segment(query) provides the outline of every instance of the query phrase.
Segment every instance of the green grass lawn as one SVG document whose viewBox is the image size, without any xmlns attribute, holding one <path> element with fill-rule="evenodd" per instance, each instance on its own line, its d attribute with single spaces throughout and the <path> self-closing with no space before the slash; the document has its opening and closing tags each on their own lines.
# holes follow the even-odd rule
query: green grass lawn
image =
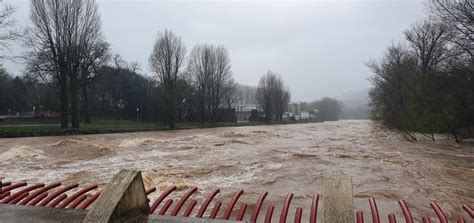
<svg viewBox="0 0 474 223">
<path fill-rule="evenodd" d="M 168 126 L 161 125 L 154 123 L 145 123 L 126 120 L 97 120 L 90 124 L 81 123 L 81 127 L 78 129 L 61 129 L 59 124 L 38 124 L 4 125 L 0 125 L 0 137 L 15 137 L 34 136 L 57 135 L 86 134 L 112 133 L 123 132 L 148 131 L 166 130 Z"/>
<path fill-rule="evenodd" d="M 94 134 L 113 133 L 127 132 L 154 131 L 168 130 L 168 126 L 162 124 L 139 122 L 128 120 L 93 120 L 92 124 L 87 124 L 81 123 L 80 129 L 61 129 L 59 124 L 28 124 L 6 125 L 0 125 L 0 138 L 13 137 L 49 136 L 54 135 Z M 207 124 L 193 123 L 176 123 L 176 129 L 193 129 L 202 128 L 225 127 L 245 126 L 264 125 L 269 123 L 256 122 L 238 123 L 226 123 L 221 123 Z M 286 122 L 272 123 L 275 124 L 284 124 L 305 123 L 300 121 L 294 122 Z"/>
</svg>

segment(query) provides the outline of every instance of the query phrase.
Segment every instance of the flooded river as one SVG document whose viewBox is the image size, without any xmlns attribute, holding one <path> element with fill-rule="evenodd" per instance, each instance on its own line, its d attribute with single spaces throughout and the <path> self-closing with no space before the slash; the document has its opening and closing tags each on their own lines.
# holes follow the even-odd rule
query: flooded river
<svg viewBox="0 0 474 223">
<path fill-rule="evenodd" d="M 239 127 L 153 132 L 26 138 L 0 139 L 0 177 L 13 181 L 26 180 L 46 183 L 56 181 L 104 184 L 122 168 L 142 169 L 146 186 L 156 186 L 161 190 L 174 183 L 183 191 L 190 186 L 196 186 L 205 194 L 217 186 L 224 191 L 217 197 L 227 203 L 236 191 L 241 188 L 245 189 L 242 201 L 255 202 L 261 191 L 270 192 L 268 200 L 281 204 L 288 192 L 294 192 L 292 209 L 298 206 L 304 207 L 303 218 L 307 218 L 312 194 L 321 193 L 322 177 L 329 175 L 341 175 L 352 176 L 356 209 L 365 211 L 365 218 L 370 220 L 368 196 L 375 197 L 384 222 L 389 211 L 395 213 L 400 222 L 402 216 L 396 200 L 401 198 L 406 200 L 414 216 L 418 219 L 423 215 L 436 216 L 428 204 L 433 200 L 437 201 L 448 216 L 460 216 L 465 214 L 458 205 L 462 203 L 474 204 L 474 148 L 467 145 L 459 145 L 447 140 L 432 142 L 409 143 L 394 133 L 378 130 L 368 121 L 347 121 L 304 124 Z"/>
</svg>

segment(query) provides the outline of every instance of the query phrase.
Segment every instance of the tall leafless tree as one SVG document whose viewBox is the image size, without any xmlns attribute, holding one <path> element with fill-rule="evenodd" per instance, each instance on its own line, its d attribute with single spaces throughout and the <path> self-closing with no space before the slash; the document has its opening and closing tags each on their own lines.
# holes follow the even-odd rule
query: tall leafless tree
<svg viewBox="0 0 474 223">
<path fill-rule="evenodd" d="M 276 75 L 272 73 L 274 72 L 268 71 L 267 73 L 260 78 L 260 80 L 259 84 L 257 88 L 257 99 L 258 103 L 262 106 L 263 109 L 265 114 L 265 118 L 267 122 L 270 122 L 273 111 L 272 109 L 273 109 L 272 103 L 273 103 L 272 95 L 274 83 L 276 82 Z"/>
<path fill-rule="evenodd" d="M 421 72 L 424 73 L 437 68 L 440 63 L 444 61 L 449 55 L 446 49 L 446 44 L 451 37 L 448 27 L 443 24 L 437 23 L 427 20 L 422 23 L 413 25 L 410 29 L 404 31 L 405 36 L 408 41 L 412 46 L 419 60 Z"/>
<path fill-rule="evenodd" d="M 238 85 L 233 78 L 230 78 L 226 84 L 225 83 L 225 88 L 223 92 L 222 91 L 223 105 L 224 107 L 227 106 L 227 108 L 231 108 L 233 103 L 234 103 L 239 99 L 238 96 Z"/>
<path fill-rule="evenodd" d="M 216 122 L 218 118 L 218 109 L 222 102 L 223 97 L 223 93 L 227 90 L 232 87 L 233 80 L 232 77 L 230 58 L 228 52 L 226 48 L 222 46 L 215 47 L 215 64 L 216 66 L 215 73 L 213 76 L 211 84 L 211 98 L 212 110 L 211 121 Z"/>
<path fill-rule="evenodd" d="M 197 93 L 197 101 L 201 124 L 207 120 L 206 109 L 208 103 L 208 99 L 210 94 L 208 85 L 209 86 L 211 81 L 211 77 L 215 71 L 215 67 L 214 65 L 215 59 L 215 55 L 213 52 L 213 47 L 207 44 L 195 46 L 191 51 L 187 72 L 190 74 Z"/>
<path fill-rule="evenodd" d="M 157 76 L 160 83 L 163 88 L 166 95 L 167 112 L 169 117 L 169 127 L 174 130 L 177 116 L 178 94 L 178 88 L 177 84 L 181 68 L 183 66 L 186 49 L 180 37 L 177 36 L 169 30 L 164 30 L 163 32 L 159 33 L 153 49 L 149 59 L 149 64 L 152 70 Z"/>
<path fill-rule="evenodd" d="M 11 43 L 21 37 L 23 34 L 21 30 L 17 28 L 15 28 L 16 20 L 12 17 L 15 10 L 11 5 L 6 4 L 2 3 L 0 10 L 0 50 L 8 50 Z M 0 58 L 0 59 L 9 58 L 11 57 L 9 57 L 2 54 L 1 53 Z"/>
<path fill-rule="evenodd" d="M 416 96 L 413 91 L 414 87 L 414 83 L 419 73 L 419 59 L 410 48 L 402 44 L 398 44 L 388 47 L 382 59 L 378 61 L 373 61 L 366 64 L 372 71 L 375 75 L 370 80 L 374 87 L 369 91 L 371 110 L 371 118 L 389 128 L 397 130 L 401 135 L 410 141 L 416 141 L 416 137 L 409 131 L 418 127 L 417 119 L 407 115 L 409 109 L 411 109 L 410 104 Z"/>
<path fill-rule="evenodd" d="M 453 38 L 449 40 L 457 45 L 464 51 L 472 57 L 474 53 L 474 2 L 470 0 L 459 0 L 455 1 L 437 0 L 430 0 L 430 4 L 428 6 L 434 16 L 441 22 L 450 27 L 452 32 L 454 32 Z"/>
<path fill-rule="evenodd" d="M 255 86 L 251 86 L 239 84 L 236 84 L 236 89 L 234 93 L 235 100 L 237 103 L 244 104 L 257 104 L 256 94 L 257 90 L 257 87 Z"/>
<path fill-rule="evenodd" d="M 227 50 L 222 46 L 215 46 L 207 44 L 199 45 L 193 48 L 191 52 L 191 56 L 188 67 L 188 73 L 192 76 L 194 84 L 197 90 L 199 101 L 199 107 L 202 123 L 205 119 L 206 107 L 209 112 L 209 120 L 212 122 L 217 122 L 219 107 L 223 105 L 224 96 L 232 90 L 234 82 L 232 76 L 230 59 Z"/>
<path fill-rule="evenodd" d="M 282 78 L 278 75 L 269 70 L 266 74 L 261 77 L 257 90 L 257 100 L 262 107 L 265 113 L 265 117 L 267 122 L 271 122 L 273 115 L 277 121 L 281 121 L 282 115 L 287 108 L 290 100 L 290 92 L 288 88 L 284 86 Z"/>
<path fill-rule="evenodd" d="M 110 58 L 109 49 L 109 44 L 104 41 L 100 36 L 96 41 L 91 42 L 93 45 L 89 47 L 88 53 L 84 58 L 84 60 L 81 64 L 80 72 L 81 84 L 81 107 L 83 119 L 85 123 L 91 123 L 89 112 L 89 105 L 88 86 L 91 81 L 96 77 L 98 69 L 106 64 Z"/>
<path fill-rule="evenodd" d="M 71 110 L 71 120 L 73 128 L 79 128 L 80 124 L 80 96 L 81 68 L 91 54 L 91 48 L 95 43 L 101 39 L 101 23 L 97 5 L 95 0 L 85 0 L 81 1 L 71 0 L 31 0 L 31 8 L 30 17 L 32 24 L 28 31 L 28 36 L 26 39 L 26 43 L 30 50 L 28 57 L 33 67 L 52 76 L 58 80 L 60 86 L 61 110 L 61 128 L 68 128 L 68 83 L 69 87 Z"/>
<path fill-rule="evenodd" d="M 288 105 L 290 101 L 291 97 L 291 94 L 288 87 L 283 86 L 283 82 L 281 78 L 278 81 L 274 96 L 275 100 L 274 106 L 275 116 L 277 121 L 282 121 L 282 117 L 284 112 L 288 109 Z"/>
<path fill-rule="evenodd" d="M 448 107 L 452 109 L 446 109 L 444 117 L 448 120 L 448 126 L 449 130 L 458 142 L 461 136 L 466 137 L 465 130 L 473 126 L 474 120 L 474 2 L 470 0 L 457 0 L 453 1 L 439 0 L 430 0 L 428 6 L 431 11 L 431 16 L 435 18 L 440 23 L 448 27 L 452 37 L 448 39 L 448 45 L 450 56 L 446 62 L 446 65 L 441 70 L 445 79 L 442 85 L 444 89 L 448 89 L 447 95 L 454 99 L 449 101 L 450 105 L 444 107 Z M 471 138 L 474 133 L 470 133 Z"/>
</svg>

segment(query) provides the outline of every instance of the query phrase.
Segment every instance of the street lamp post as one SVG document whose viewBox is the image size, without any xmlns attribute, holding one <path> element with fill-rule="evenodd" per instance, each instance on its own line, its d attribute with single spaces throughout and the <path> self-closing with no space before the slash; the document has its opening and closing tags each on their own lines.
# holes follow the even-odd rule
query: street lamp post
<svg viewBox="0 0 474 223">
<path fill-rule="evenodd" d="M 141 109 L 137 108 L 136 109 L 137 113 L 137 117 L 136 121 L 139 122 L 139 110 Z"/>
</svg>

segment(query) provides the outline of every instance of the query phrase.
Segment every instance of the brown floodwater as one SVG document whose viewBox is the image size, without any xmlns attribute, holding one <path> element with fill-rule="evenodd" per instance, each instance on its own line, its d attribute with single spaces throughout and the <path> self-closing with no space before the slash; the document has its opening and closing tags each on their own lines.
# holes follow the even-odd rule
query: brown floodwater
<svg viewBox="0 0 474 223">
<path fill-rule="evenodd" d="M 345 121 L 303 124 L 239 127 L 134 133 L 0 139 L 0 177 L 13 181 L 25 180 L 46 183 L 55 181 L 74 182 L 85 184 L 98 183 L 102 186 L 122 168 L 142 169 L 146 187 L 156 186 L 161 190 L 172 184 L 177 185 L 183 192 L 190 186 L 198 186 L 200 192 L 196 196 L 200 198 L 217 186 L 223 190 L 217 198 L 227 204 L 236 191 L 242 187 L 245 191 L 241 201 L 255 202 L 261 192 L 268 191 L 267 201 L 281 204 L 289 191 L 295 193 L 289 218 L 298 206 L 304 207 L 303 217 L 307 220 L 312 194 L 321 193 L 322 177 L 332 175 L 352 176 L 356 209 L 365 211 L 365 218 L 369 219 L 369 196 L 376 198 L 381 217 L 385 221 L 388 213 L 393 211 L 401 221 L 403 216 L 396 200 L 404 198 L 417 221 L 425 214 L 436 220 L 436 215 L 429 205 L 432 200 L 437 201 L 449 217 L 466 216 L 458 204 L 465 203 L 474 204 L 474 146 L 458 144 L 440 137 L 436 142 L 428 141 L 408 143 L 395 133 L 380 130 L 369 121 Z M 278 205 L 275 210 L 280 214 Z"/>
</svg>

